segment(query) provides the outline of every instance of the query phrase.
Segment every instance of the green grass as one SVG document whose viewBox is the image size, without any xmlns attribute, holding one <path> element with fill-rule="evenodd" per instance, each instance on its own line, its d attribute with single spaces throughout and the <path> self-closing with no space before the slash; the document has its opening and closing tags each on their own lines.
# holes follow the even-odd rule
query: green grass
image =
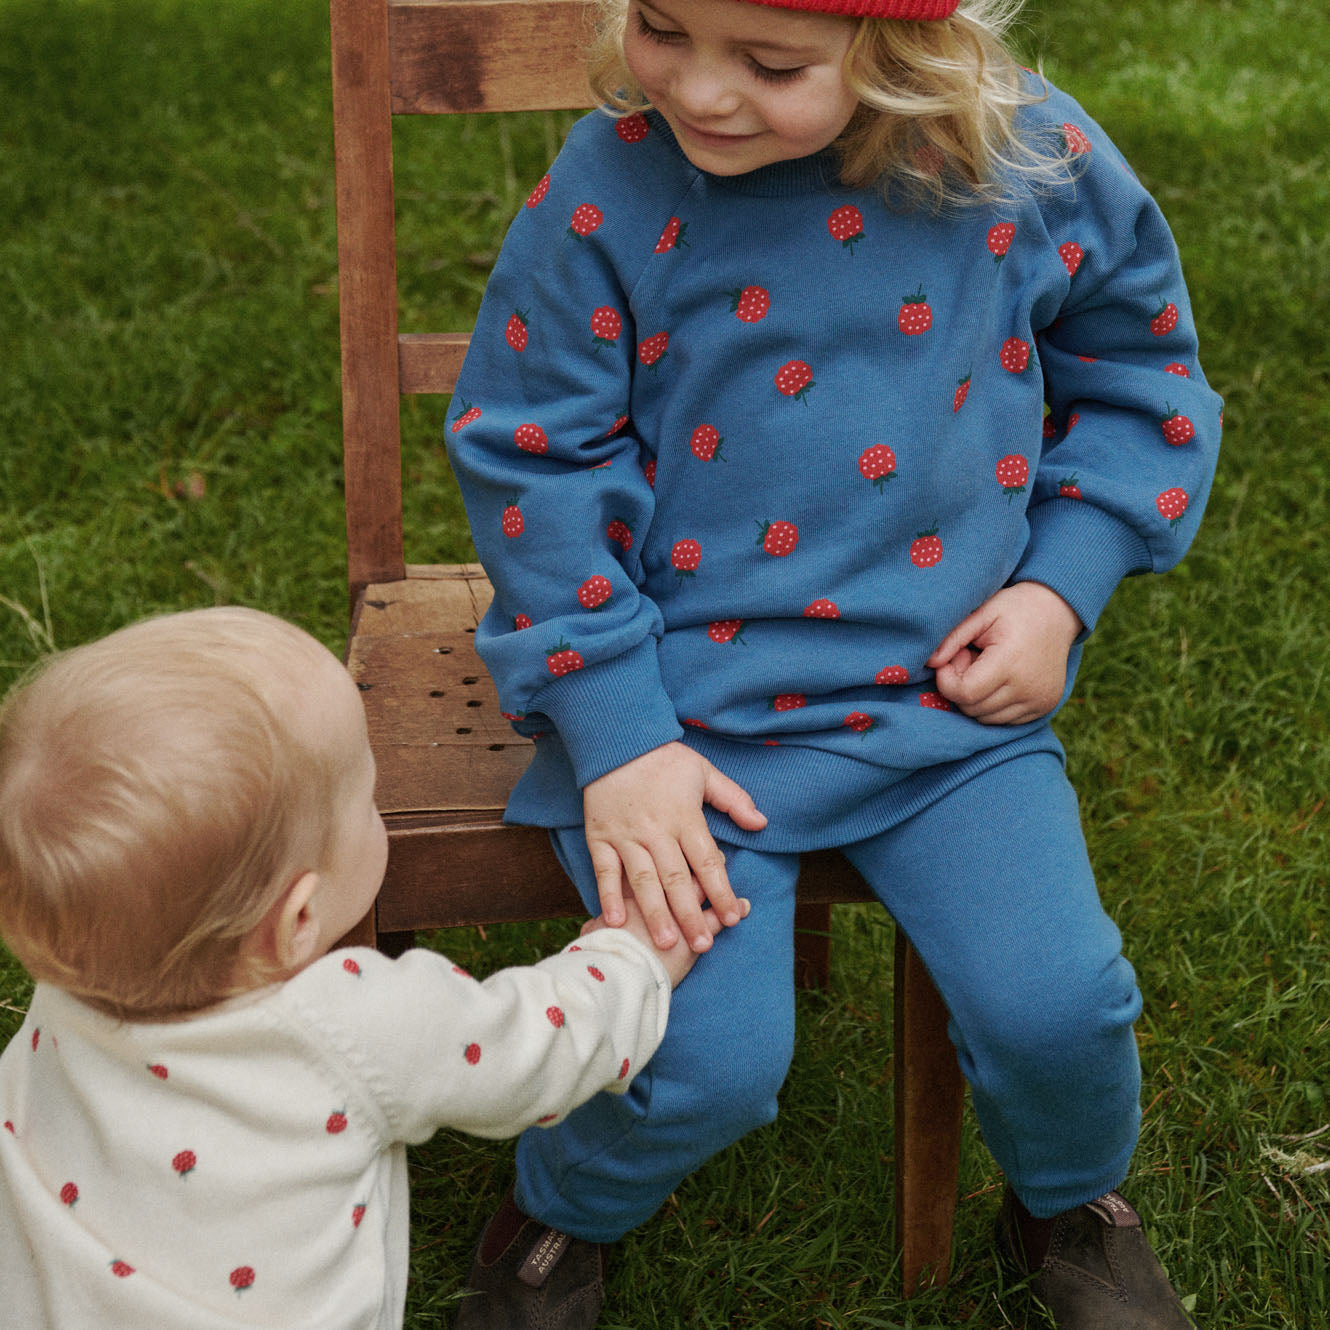
<svg viewBox="0 0 1330 1330">
<path fill-rule="evenodd" d="M 1027 49 L 1112 132 L 1170 215 L 1189 271 L 1209 376 L 1227 400 L 1225 454 L 1196 548 L 1175 575 L 1125 585 L 1104 618 L 1061 726 L 1107 905 L 1123 927 L 1147 1002 L 1140 1028 L 1148 1111 L 1131 1194 L 1152 1222 L 1165 1263 L 1207 1327 L 1311 1330 L 1330 1309 L 1330 1172 L 1306 1171 L 1330 1155 L 1330 1135 L 1296 1141 L 1330 1122 L 1327 835 L 1330 782 L 1330 460 L 1330 152 L 1324 132 L 1327 48 L 1316 7 L 1284 0 L 1178 0 L 1166 5 L 1091 1 L 1030 9 Z M 147 612 L 239 600 L 288 616 L 337 647 L 344 615 L 338 447 L 336 287 L 325 6 L 318 0 L 0 1 L 0 689 L 50 645 L 71 646 Z M 1001 1288 L 986 1242 L 1000 1179 L 967 1121 L 953 1284 L 907 1304 L 898 1299 L 891 1255 L 890 925 L 878 911 L 837 910 L 832 991 L 800 998 L 801 1036 L 780 1119 L 705 1166 L 616 1256 L 605 1327 L 996 1327 L 1026 1323 L 1022 1294 Z M 566 117 L 402 124 L 398 184 L 405 231 L 404 327 L 461 326 L 475 309 L 504 227 L 563 133 Z M 511 1149 L 445 1133 L 417 1152 L 410 1330 L 447 1325 L 475 1230 L 509 1176 Z M 468 557 L 470 547 L 441 446 L 443 402 L 417 399 L 406 406 L 409 555 L 425 561 Z M 567 923 L 446 935 L 438 943 L 477 971 L 535 957 L 568 937 Z M 0 957 L 0 1039 L 17 1027 L 29 985 Z"/>
</svg>

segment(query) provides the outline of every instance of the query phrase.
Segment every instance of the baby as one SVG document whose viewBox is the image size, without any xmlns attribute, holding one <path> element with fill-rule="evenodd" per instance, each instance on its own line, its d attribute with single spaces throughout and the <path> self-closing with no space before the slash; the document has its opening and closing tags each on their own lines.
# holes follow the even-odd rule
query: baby
<svg viewBox="0 0 1330 1330">
<path fill-rule="evenodd" d="M 392 961 L 371 950 L 331 948 L 369 909 L 384 873 L 388 841 L 374 801 L 375 767 L 358 692 L 336 658 L 299 628 L 254 610 L 222 608 L 152 618 L 54 658 L 0 708 L 0 934 L 37 982 L 26 1023 L 0 1057 L 0 1273 L 5 1323 L 35 1330 L 95 1325 L 101 1330 L 215 1330 L 247 1323 L 316 1330 L 401 1326 L 409 1255 L 406 1148 L 446 1126 L 493 1139 L 556 1121 L 601 1089 L 623 1092 L 663 1036 L 671 991 L 696 957 L 685 943 L 657 952 L 638 914 L 622 929 L 591 926 L 579 942 L 534 966 L 503 970 L 480 983 L 438 954 L 418 949 Z"/>
</svg>

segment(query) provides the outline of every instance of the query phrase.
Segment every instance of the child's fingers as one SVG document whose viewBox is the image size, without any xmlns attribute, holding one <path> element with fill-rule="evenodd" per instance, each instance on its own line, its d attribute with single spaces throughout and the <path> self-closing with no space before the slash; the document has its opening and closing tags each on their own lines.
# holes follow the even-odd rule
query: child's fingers
<svg viewBox="0 0 1330 1330">
<path fill-rule="evenodd" d="M 703 897 L 710 903 L 724 925 L 731 926 L 737 923 L 741 917 L 736 896 L 726 873 L 724 856 L 707 829 L 705 822 L 699 820 L 699 827 L 684 841 L 683 848 L 694 877 Z"/>
<path fill-rule="evenodd" d="M 675 944 L 679 936 L 672 902 L 666 892 L 666 883 L 674 883 L 682 876 L 686 882 L 691 880 L 682 855 L 675 846 L 673 858 L 664 846 L 655 852 L 643 845 L 633 844 L 623 850 L 624 876 L 657 948 L 667 949 Z"/>
<path fill-rule="evenodd" d="M 626 921 L 623 893 L 623 866 L 619 856 L 612 846 L 602 842 L 588 843 L 588 848 L 594 871 L 603 919 L 609 926 L 619 927 Z"/>
<path fill-rule="evenodd" d="M 985 632 L 992 622 L 992 615 L 982 607 L 961 621 L 948 633 L 926 661 L 927 667 L 936 670 L 945 665 L 963 648 L 974 642 Z"/>
<path fill-rule="evenodd" d="M 752 831 L 761 830 L 767 823 L 767 817 L 758 810 L 753 800 L 745 789 L 707 762 L 705 770 L 703 798 L 705 802 L 725 813 L 741 828 Z"/>
</svg>

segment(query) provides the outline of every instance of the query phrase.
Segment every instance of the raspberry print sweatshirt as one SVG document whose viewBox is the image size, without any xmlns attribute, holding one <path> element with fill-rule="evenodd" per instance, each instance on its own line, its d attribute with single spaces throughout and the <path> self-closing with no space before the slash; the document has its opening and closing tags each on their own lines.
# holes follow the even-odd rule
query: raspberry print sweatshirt
<svg viewBox="0 0 1330 1330">
<path fill-rule="evenodd" d="M 580 786 L 652 748 L 679 737 L 745 786 L 771 821 L 762 833 L 745 833 L 709 809 L 714 831 L 733 842 L 786 850 L 845 843 L 884 828 L 948 786 L 1017 751 L 1058 746 L 1046 723 L 988 728 L 948 707 L 924 662 L 948 631 L 1005 584 L 1032 579 L 1060 593 L 1090 630 L 1122 577 L 1171 568 L 1194 538 L 1220 445 L 1221 403 L 1205 382 L 1176 248 L 1161 213 L 1106 135 L 1072 99 L 1052 89 L 1022 116 L 1026 133 L 1066 147 L 1068 179 L 1036 188 L 1017 182 L 1007 203 L 938 214 L 889 208 L 878 191 L 842 187 L 831 151 L 727 178 L 694 169 L 658 114 L 584 117 L 511 226 L 488 288 L 448 421 L 447 440 L 480 557 L 496 589 L 476 642 L 519 731 L 538 736 L 534 761 L 509 802 L 509 819 L 549 826 L 581 822 Z"/>
<path fill-rule="evenodd" d="M 0 1325 L 21 1330 L 229 1330 L 258 1325 L 294 1330 L 401 1330 L 409 1262 L 407 1145 L 425 1141 L 442 1126 L 493 1139 L 554 1122 L 602 1089 L 622 1094 L 663 1037 L 670 1000 L 670 981 L 652 950 L 619 929 L 594 932 L 534 966 L 504 969 L 479 982 L 435 952 L 414 949 L 395 961 L 369 949 L 335 950 L 290 979 L 174 1022 L 118 1021 L 48 984 L 38 984 L 24 1024 L 0 1057 Z"/>
</svg>

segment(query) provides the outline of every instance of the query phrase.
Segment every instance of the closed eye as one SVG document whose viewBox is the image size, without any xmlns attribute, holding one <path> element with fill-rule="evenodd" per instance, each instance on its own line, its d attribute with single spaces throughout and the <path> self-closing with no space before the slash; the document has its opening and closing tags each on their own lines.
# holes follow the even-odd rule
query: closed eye
<svg viewBox="0 0 1330 1330">
<path fill-rule="evenodd" d="M 664 44 L 674 44 L 684 39 L 686 34 L 678 31 L 658 28 L 648 23 L 641 11 L 636 10 L 634 15 L 639 33 L 647 39 Z"/>
<path fill-rule="evenodd" d="M 796 66 L 784 68 L 777 68 L 764 65 L 755 59 L 749 56 L 749 64 L 750 70 L 759 80 L 770 83 L 782 83 L 794 81 L 802 76 L 806 70 L 807 66 Z"/>
</svg>

